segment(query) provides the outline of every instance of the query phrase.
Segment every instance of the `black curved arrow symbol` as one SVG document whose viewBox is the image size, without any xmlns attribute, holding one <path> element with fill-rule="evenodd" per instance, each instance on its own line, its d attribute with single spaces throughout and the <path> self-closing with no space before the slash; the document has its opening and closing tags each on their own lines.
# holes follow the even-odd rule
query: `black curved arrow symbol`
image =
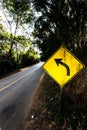
<svg viewBox="0 0 87 130">
<path fill-rule="evenodd" d="M 62 60 L 64 59 L 61 58 L 59 59 L 54 59 L 57 65 L 61 64 L 62 65 L 67 69 L 67 76 L 70 76 L 70 70 L 69 66 L 61 61 Z"/>
</svg>

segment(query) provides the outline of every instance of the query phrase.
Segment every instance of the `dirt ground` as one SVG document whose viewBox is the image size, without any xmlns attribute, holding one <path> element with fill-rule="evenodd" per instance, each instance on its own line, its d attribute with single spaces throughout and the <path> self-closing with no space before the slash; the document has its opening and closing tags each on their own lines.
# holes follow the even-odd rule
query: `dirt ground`
<svg viewBox="0 0 87 130">
<path fill-rule="evenodd" d="M 70 82 L 63 88 L 61 103 L 62 101 L 61 106 L 62 108 L 60 112 L 59 100 L 60 102 L 60 89 L 58 85 L 46 74 L 44 72 L 44 75 L 41 82 L 37 89 L 32 98 L 31 103 L 27 112 L 26 111 L 26 116 L 24 122 L 20 125 L 20 129 L 18 130 L 86 130 L 87 128 L 87 68 L 86 68 L 81 72 Z"/>
</svg>

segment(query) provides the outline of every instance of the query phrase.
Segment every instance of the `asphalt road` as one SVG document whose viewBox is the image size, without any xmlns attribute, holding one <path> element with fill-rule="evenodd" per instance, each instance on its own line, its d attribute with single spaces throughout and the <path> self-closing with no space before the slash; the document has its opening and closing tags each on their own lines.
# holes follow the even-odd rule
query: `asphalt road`
<svg viewBox="0 0 87 130">
<path fill-rule="evenodd" d="M 41 62 L 37 64 L 30 67 L 24 69 L 17 73 L 7 77 L 0 80 L 0 130 L 18 130 L 19 127 L 21 122 L 22 122 L 25 116 L 26 112 L 28 108 L 29 103 L 34 91 L 38 85 L 40 81 L 41 76 L 43 72 L 41 68 L 43 63 Z"/>
</svg>

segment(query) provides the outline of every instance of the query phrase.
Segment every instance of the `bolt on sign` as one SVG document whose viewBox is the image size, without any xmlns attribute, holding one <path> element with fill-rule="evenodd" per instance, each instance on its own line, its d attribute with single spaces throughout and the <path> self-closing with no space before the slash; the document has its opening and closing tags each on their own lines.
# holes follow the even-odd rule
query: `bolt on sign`
<svg viewBox="0 0 87 130">
<path fill-rule="evenodd" d="M 83 63 L 68 50 L 65 46 L 61 46 L 51 57 L 47 60 L 43 66 L 43 68 L 54 80 L 58 83 L 60 87 L 62 87 L 67 83 L 74 77 L 85 67 Z"/>
</svg>

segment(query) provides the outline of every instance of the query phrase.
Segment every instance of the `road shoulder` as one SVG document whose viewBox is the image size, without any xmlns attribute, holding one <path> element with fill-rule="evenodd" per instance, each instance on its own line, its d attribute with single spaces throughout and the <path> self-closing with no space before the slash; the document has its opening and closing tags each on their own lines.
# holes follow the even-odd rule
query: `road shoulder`
<svg viewBox="0 0 87 130">
<path fill-rule="evenodd" d="M 62 95 L 61 106 L 61 112 L 60 109 L 60 89 L 58 85 L 46 74 L 45 73 L 43 79 L 41 82 L 33 96 L 31 102 L 31 104 L 26 114 L 26 117 L 24 121 L 21 125 L 21 128 L 18 130 L 56 130 L 73 129 L 77 129 L 81 130 L 87 128 L 87 88 L 87 68 L 80 73 L 70 82 L 64 87 Z"/>
</svg>

